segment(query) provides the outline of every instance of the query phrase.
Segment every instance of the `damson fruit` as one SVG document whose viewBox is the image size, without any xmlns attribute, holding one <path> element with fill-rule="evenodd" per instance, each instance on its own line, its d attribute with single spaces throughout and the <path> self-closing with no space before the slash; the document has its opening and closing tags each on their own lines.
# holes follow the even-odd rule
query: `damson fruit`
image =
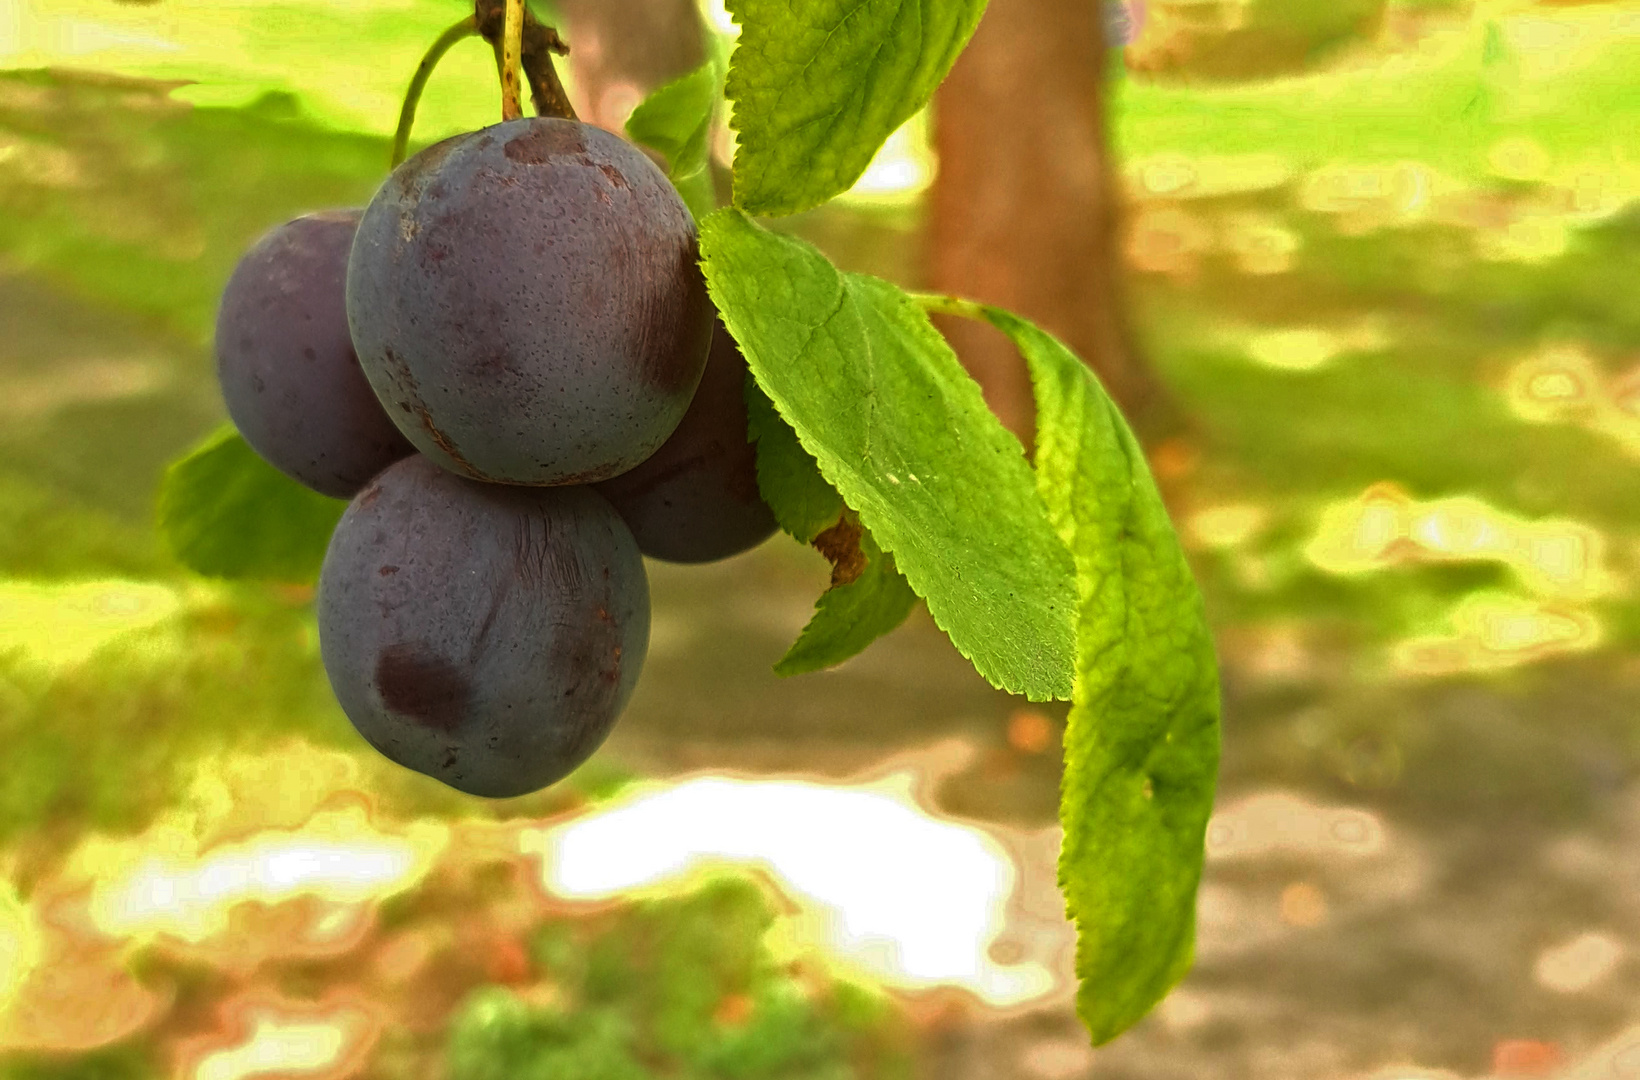
<svg viewBox="0 0 1640 1080">
<path fill-rule="evenodd" d="M 268 233 L 240 260 L 222 296 L 216 330 L 216 357 L 220 384 L 229 415 L 248 444 L 276 468 L 322 494 L 349 498 L 380 470 L 411 453 L 413 449 L 388 418 L 358 364 L 349 334 L 344 299 L 346 265 L 361 211 L 343 210 L 300 217 Z"/>
<path fill-rule="evenodd" d="M 683 563 L 711 562 L 741 553 L 768 538 L 777 529 L 774 516 L 758 492 L 755 444 L 748 441 L 745 395 L 747 364 L 733 338 L 719 321 L 715 329 L 706 369 L 691 405 L 675 432 L 654 455 L 627 473 L 596 485 L 630 526 L 641 551 L 652 558 Z"/>
<path fill-rule="evenodd" d="M 336 528 L 323 565 L 316 603 L 322 659 L 339 704 L 364 738 L 390 759 L 472 795 L 506 798 L 538 790 L 566 776 L 601 745 L 632 692 L 646 655 L 649 629 L 648 587 L 642 560 L 628 529 L 606 500 L 588 487 L 536 489 L 480 484 L 455 476 L 417 455 L 386 469 L 355 498 Z"/>
<path fill-rule="evenodd" d="M 654 453 L 678 425 L 702 374 L 711 333 L 712 310 L 700 271 L 695 223 L 667 179 L 640 151 L 610 133 L 575 121 L 538 117 L 511 121 L 441 142 L 408 160 L 388 178 L 365 212 L 348 266 L 348 317 L 364 370 L 401 430 L 425 455 L 446 468 L 476 479 L 533 486 L 588 483 L 625 472 Z"/>
</svg>

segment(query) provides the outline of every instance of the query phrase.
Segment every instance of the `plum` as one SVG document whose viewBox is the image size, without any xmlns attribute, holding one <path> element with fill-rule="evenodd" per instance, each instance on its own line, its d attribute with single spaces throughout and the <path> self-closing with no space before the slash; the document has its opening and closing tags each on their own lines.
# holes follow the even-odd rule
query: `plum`
<svg viewBox="0 0 1640 1080">
<path fill-rule="evenodd" d="M 529 488 L 482 484 L 456 476 L 417 454 L 388 468 L 355 497 L 336 528 L 323 564 L 316 602 L 322 660 L 340 706 L 364 738 L 390 759 L 469 794 L 497 798 L 526 794 L 556 782 L 588 758 L 605 739 L 633 690 L 646 654 L 650 621 L 648 586 L 642 558 L 626 525 L 605 499 L 588 487 Z"/>
<path fill-rule="evenodd" d="M 389 177 L 366 209 L 348 262 L 347 314 L 364 371 L 401 430 L 431 461 L 470 478 L 525 486 L 589 483 L 623 473 L 656 452 L 680 422 L 703 372 L 712 329 L 712 309 L 698 264 L 698 238 L 693 218 L 667 179 L 639 150 L 609 132 L 576 121 L 532 116 L 447 139 L 410 158 Z"/>
<path fill-rule="evenodd" d="M 690 407 L 675 432 L 655 454 L 630 471 L 596 485 L 629 525 L 642 552 L 652 558 L 681 563 L 711 562 L 743 552 L 767 539 L 778 527 L 770 509 L 760 496 L 756 471 L 756 446 L 748 440 L 745 384 L 748 374 L 747 363 L 729 332 L 717 322 L 706 369 Z"/>
<path fill-rule="evenodd" d="M 319 212 L 298 218 L 265 234 L 238 263 L 223 293 L 214 338 L 218 376 L 228 413 L 246 442 L 274 467 L 318 492 L 349 499 L 383 468 L 414 451 L 388 417 L 359 366 L 349 333 L 344 297 L 347 260 L 362 210 Z"/>
</svg>

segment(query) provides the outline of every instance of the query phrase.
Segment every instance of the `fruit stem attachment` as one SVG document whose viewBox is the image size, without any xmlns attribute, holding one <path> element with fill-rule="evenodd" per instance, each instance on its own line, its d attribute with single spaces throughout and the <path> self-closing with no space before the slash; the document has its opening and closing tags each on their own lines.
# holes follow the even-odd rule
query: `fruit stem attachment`
<svg viewBox="0 0 1640 1080">
<path fill-rule="evenodd" d="M 519 73 L 522 59 L 522 37 L 524 18 L 524 0 L 506 0 L 501 50 L 502 117 L 504 121 L 517 120 L 523 115 L 520 97 Z"/>
<path fill-rule="evenodd" d="M 529 82 L 535 110 L 538 115 L 577 119 L 555 67 L 552 57 L 565 55 L 570 51 L 554 27 L 543 25 L 525 3 L 521 3 L 522 23 L 520 58 L 524 75 Z M 504 65 L 504 46 L 509 0 L 474 0 L 475 15 L 480 34 L 496 49 L 499 65 Z"/>
<path fill-rule="evenodd" d="M 396 168 L 405 160 L 417 108 L 426 85 L 435 67 L 452 46 L 460 41 L 479 33 L 477 16 L 471 16 L 446 29 L 429 49 L 416 69 L 405 95 L 391 153 L 390 168 Z"/>
</svg>

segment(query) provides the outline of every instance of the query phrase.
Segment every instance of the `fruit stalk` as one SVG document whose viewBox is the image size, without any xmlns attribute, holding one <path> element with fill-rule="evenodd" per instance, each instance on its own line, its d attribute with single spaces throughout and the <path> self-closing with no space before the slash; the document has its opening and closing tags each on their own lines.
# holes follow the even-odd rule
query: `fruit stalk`
<svg viewBox="0 0 1640 1080">
<path fill-rule="evenodd" d="M 527 6 L 523 4 L 520 61 L 524 75 L 529 82 L 535 110 L 538 115 L 572 119 L 577 117 L 557 73 L 553 60 L 554 55 L 567 55 L 568 47 L 554 28 L 541 23 Z M 474 0 L 475 17 L 480 34 L 499 50 L 505 33 L 506 0 Z"/>
<path fill-rule="evenodd" d="M 506 0 L 501 50 L 502 117 L 504 121 L 516 120 L 522 116 L 520 97 L 519 74 L 521 62 L 524 0 Z"/>
<path fill-rule="evenodd" d="M 392 149 L 390 168 L 397 168 L 407 157 L 409 140 L 420 98 L 433 71 L 445 54 L 459 41 L 478 34 L 478 21 L 476 15 L 464 19 L 444 31 L 425 54 L 414 74 L 404 99 Z"/>
</svg>

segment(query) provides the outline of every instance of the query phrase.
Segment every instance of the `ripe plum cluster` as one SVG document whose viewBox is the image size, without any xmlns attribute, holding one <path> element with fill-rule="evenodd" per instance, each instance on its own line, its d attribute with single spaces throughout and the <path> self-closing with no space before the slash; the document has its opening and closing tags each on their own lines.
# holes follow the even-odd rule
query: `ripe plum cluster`
<svg viewBox="0 0 1640 1080">
<path fill-rule="evenodd" d="M 323 663 L 340 705 L 364 738 L 392 760 L 474 795 L 503 798 L 532 792 L 563 778 L 601 745 L 633 691 L 647 651 L 650 596 L 642 556 L 692 564 L 728 558 L 768 538 L 776 523 L 758 493 L 744 398 L 747 365 L 705 295 L 694 220 L 666 178 L 641 151 L 608 132 L 576 121 L 534 116 L 459 135 L 424 150 L 394 171 L 364 210 L 312 214 L 275 229 L 245 254 L 224 292 L 216 332 L 218 372 L 229 413 L 248 443 L 273 466 L 318 492 L 350 499 L 323 561 L 316 603 Z"/>
</svg>

